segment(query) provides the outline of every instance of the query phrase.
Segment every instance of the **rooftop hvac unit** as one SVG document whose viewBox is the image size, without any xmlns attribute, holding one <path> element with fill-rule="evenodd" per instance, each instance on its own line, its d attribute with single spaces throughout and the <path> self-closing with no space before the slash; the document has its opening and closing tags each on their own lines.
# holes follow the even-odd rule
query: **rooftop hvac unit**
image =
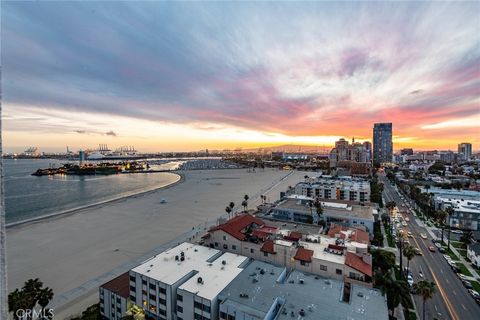
<svg viewBox="0 0 480 320">
<path fill-rule="evenodd" d="M 197 283 L 202 284 L 203 284 L 203 279 L 200 277 L 197 278 Z"/>
<path fill-rule="evenodd" d="M 179 260 L 179 256 L 177 254 L 175 257 L 175 261 L 178 261 Z"/>
<path fill-rule="evenodd" d="M 222 265 L 226 265 L 226 260 L 222 260 Z"/>
</svg>

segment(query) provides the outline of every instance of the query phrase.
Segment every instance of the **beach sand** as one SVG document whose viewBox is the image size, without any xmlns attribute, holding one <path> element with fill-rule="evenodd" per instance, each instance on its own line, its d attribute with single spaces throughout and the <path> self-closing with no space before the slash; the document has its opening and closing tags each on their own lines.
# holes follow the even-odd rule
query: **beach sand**
<svg viewBox="0 0 480 320">
<path fill-rule="evenodd" d="M 24 281 L 30 278 L 40 278 L 46 286 L 53 288 L 56 296 L 53 302 L 56 319 L 65 319 L 72 315 L 77 314 L 89 305 L 98 302 L 98 285 L 141 261 L 158 250 L 160 246 L 197 227 L 197 236 L 201 236 L 206 225 L 213 222 L 225 213 L 224 208 L 231 200 L 239 206 L 245 193 L 250 196 L 249 207 L 253 208 L 260 203 L 259 194 L 266 194 L 269 201 L 277 200 L 281 191 L 303 179 L 305 173 L 267 169 L 251 173 L 242 168 L 233 170 L 209 170 L 180 172 L 185 179 L 178 184 L 151 192 L 106 203 L 80 210 L 75 213 L 8 228 L 7 233 L 7 252 L 9 293 L 22 285 Z M 161 199 L 165 199 L 167 203 L 161 203 Z"/>
</svg>

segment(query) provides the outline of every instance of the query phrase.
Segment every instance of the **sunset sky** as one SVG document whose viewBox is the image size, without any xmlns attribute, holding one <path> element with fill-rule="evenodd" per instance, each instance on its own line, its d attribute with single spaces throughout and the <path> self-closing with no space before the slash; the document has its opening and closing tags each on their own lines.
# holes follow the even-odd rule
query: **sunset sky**
<svg viewBox="0 0 480 320">
<path fill-rule="evenodd" d="M 373 122 L 394 122 L 394 148 L 411 147 L 419 149 L 455 149 L 459 142 L 471 142 L 475 151 L 480 147 L 480 2 L 458 3 L 437 2 L 427 3 L 391 2 L 244 3 L 74 2 L 3 2 L 1 17 L 4 152 L 21 151 L 28 146 L 37 146 L 43 151 L 89 148 L 105 143 L 112 147 L 134 145 L 141 151 L 170 151 L 268 146 L 285 144 L 330 145 L 340 137 L 371 140 Z"/>
</svg>

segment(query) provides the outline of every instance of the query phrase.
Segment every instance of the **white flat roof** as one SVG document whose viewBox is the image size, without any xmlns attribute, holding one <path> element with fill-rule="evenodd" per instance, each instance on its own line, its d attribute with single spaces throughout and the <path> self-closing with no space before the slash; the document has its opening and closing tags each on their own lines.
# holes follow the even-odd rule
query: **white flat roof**
<svg viewBox="0 0 480 320">
<path fill-rule="evenodd" d="M 239 267 L 249 259 L 246 257 L 231 253 L 222 253 L 221 251 L 210 248 L 185 242 L 175 247 L 168 250 L 146 261 L 142 264 L 132 269 L 132 271 L 168 285 L 172 285 L 190 274 L 194 275 L 179 287 L 181 289 L 187 291 L 207 299 L 213 299 L 221 291 L 244 269 Z M 180 257 L 182 251 L 186 259 L 183 261 L 175 260 L 176 256 Z M 203 284 L 198 283 L 198 277 L 202 278 Z"/>
<path fill-rule="evenodd" d="M 231 253 L 225 253 L 210 264 L 206 264 L 199 266 L 200 272 L 180 286 L 179 289 L 190 292 L 203 298 L 211 300 L 215 298 L 243 269 L 238 266 L 242 265 L 249 258 Z M 198 282 L 198 277 L 202 278 L 203 283 Z M 226 264 L 222 264 L 224 260 Z"/>
<path fill-rule="evenodd" d="M 305 242 L 299 241 L 299 245 L 304 247 L 306 249 L 314 251 L 313 258 L 321 260 L 329 261 L 334 263 L 343 264 L 345 263 L 345 255 L 339 255 L 330 253 L 323 250 L 328 247 L 329 243 L 335 245 L 335 239 L 326 237 L 317 237 L 320 241 L 319 243 Z"/>
<path fill-rule="evenodd" d="M 208 263 L 207 261 L 217 255 L 221 255 L 221 251 L 207 247 L 206 247 L 185 242 L 173 248 L 163 252 L 146 261 L 142 264 L 132 269 L 132 271 L 164 283 L 168 285 L 172 285 L 194 270 L 198 270 L 199 267 Z M 185 253 L 185 261 L 175 261 L 175 256 L 179 256 L 182 251 Z"/>
</svg>

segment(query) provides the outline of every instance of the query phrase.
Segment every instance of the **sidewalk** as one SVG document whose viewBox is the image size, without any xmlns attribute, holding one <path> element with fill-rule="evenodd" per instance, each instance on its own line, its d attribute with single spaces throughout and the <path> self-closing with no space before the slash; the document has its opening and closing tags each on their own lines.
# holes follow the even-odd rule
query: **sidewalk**
<svg viewBox="0 0 480 320">
<path fill-rule="evenodd" d="M 471 280 L 478 281 L 479 276 L 478 272 L 474 269 L 472 268 L 471 264 L 467 261 L 465 259 L 458 251 L 453 245 L 450 245 L 450 248 L 453 253 L 457 256 L 459 260 L 473 276 L 474 277 L 467 277 Z M 434 230 L 439 231 L 439 229 L 431 227 L 426 227 L 427 231 L 433 239 L 439 240 L 440 238 L 432 231 Z M 448 240 L 446 236 L 444 236 L 444 241 L 447 245 L 448 244 Z"/>
</svg>

